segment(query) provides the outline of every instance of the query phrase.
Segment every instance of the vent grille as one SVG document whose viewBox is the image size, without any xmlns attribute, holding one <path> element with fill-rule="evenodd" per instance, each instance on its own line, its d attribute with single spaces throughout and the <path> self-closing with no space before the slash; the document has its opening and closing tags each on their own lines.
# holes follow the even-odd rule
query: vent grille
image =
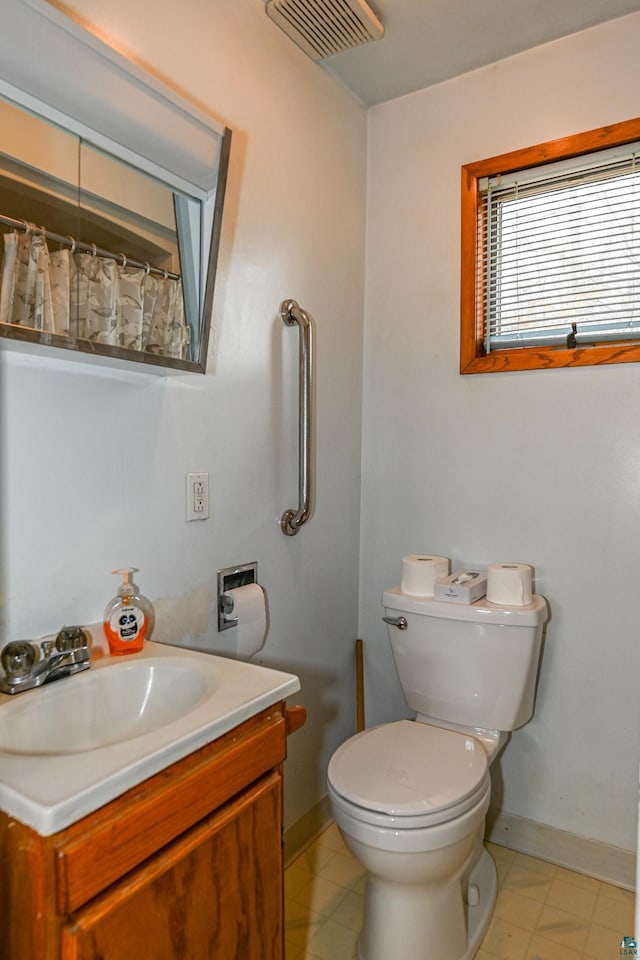
<svg viewBox="0 0 640 960">
<path fill-rule="evenodd" d="M 364 0 L 267 0 L 266 13 L 279 26 L 314 60 L 320 60 L 342 51 L 379 39 L 384 33 L 384 27 Z"/>
</svg>

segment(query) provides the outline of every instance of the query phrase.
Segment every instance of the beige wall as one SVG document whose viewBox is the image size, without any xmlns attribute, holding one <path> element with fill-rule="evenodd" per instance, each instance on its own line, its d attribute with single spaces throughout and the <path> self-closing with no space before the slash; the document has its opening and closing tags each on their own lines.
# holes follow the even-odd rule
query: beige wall
<svg viewBox="0 0 640 960">
<path fill-rule="evenodd" d="M 130 563 L 141 567 L 140 586 L 158 602 L 160 630 L 186 642 L 215 647 L 214 587 L 217 567 L 257 559 L 270 602 L 271 630 L 263 661 L 300 673 L 310 721 L 290 742 L 286 822 L 299 818 L 323 795 L 327 758 L 354 725 L 353 641 L 358 632 L 365 638 L 368 723 L 395 718 L 406 713 L 380 616 L 381 590 L 398 581 L 402 554 L 425 550 L 448 554 L 463 563 L 521 559 L 536 565 L 538 589 L 550 599 L 553 614 L 544 655 L 535 720 L 513 737 L 494 776 L 497 802 L 510 813 L 625 849 L 633 849 L 638 758 L 638 621 L 633 577 L 637 556 L 640 459 L 638 370 L 636 365 L 460 378 L 458 370 L 459 168 L 465 162 L 637 115 L 639 16 L 625 18 L 371 110 L 366 158 L 366 111 L 330 77 L 304 57 L 265 16 L 261 0 L 187 0 L 178 7 L 144 0 L 77 0 L 73 5 L 148 68 L 234 129 L 234 143 L 209 374 L 204 378 L 151 379 L 3 355 L 1 384 L 3 637 L 38 636 L 65 622 L 97 620 L 113 590 L 109 570 Z M 317 511 L 308 528 L 294 539 L 283 538 L 276 519 L 296 498 L 295 336 L 276 317 L 281 299 L 294 295 L 317 319 Z M 211 472 L 212 520 L 201 525 L 184 523 L 184 474 L 194 469 Z M 362 340 L 365 185 L 368 189 L 365 344 Z M 365 372 L 361 509 L 360 496 L 361 367 Z"/>
<path fill-rule="evenodd" d="M 640 368 L 636 365 L 462 377 L 458 374 L 460 165 L 638 115 L 640 16 L 636 14 L 545 46 L 443 84 L 374 108 L 370 113 L 367 254 L 361 592 L 361 632 L 365 640 L 372 722 L 401 714 L 406 707 L 396 682 L 380 608 L 381 590 L 398 581 L 403 554 L 426 551 L 451 556 L 458 562 L 525 561 L 536 566 L 538 592 L 548 596 L 552 608 L 533 722 L 514 734 L 494 774 L 494 801 L 503 811 L 626 850 L 634 850 L 638 763 L 640 647 L 634 574 L 640 538 Z"/>
<path fill-rule="evenodd" d="M 300 674 L 309 715 L 307 727 L 291 739 L 287 775 L 286 824 L 296 820 L 323 796 L 325 768 L 333 748 L 355 728 L 353 645 L 357 631 L 357 606 L 366 124 L 365 109 L 296 48 L 266 17 L 260 0 L 187 0 L 179 4 L 84 1 L 75 5 L 106 34 L 167 83 L 232 127 L 234 137 L 208 375 L 161 378 L 129 374 L 4 354 L 0 382 L 3 575 L 2 638 L 37 637 L 65 623 L 98 621 L 117 584 L 109 571 L 126 564 L 140 567 L 139 585 L 156 603 L 159 635 L 210 648 L 220 646 L 215 613 L 216 570 L 255 559 L 269 598 L 271 626 L 262 661 Z M 317 510 L 308 526 L 294 539 L 282 536 L 278 517 L 297 502 L 297 333 L 278 318 L 280 301 L 296 297 L 317 321 L 316 421 Z M 185 523 L 185 473 L 204 470 L 210 473 L 212 519 L 202 523 Z"/>
</svg>

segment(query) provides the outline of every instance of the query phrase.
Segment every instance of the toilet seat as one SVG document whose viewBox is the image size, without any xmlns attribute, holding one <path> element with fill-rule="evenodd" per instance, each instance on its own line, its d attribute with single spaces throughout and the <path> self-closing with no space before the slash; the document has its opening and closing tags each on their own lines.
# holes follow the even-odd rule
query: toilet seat
<svg viewBox="0 0 640 960">
<path fill-rule="evenodd" d="M 362 732 L 344 743 L 334 754 L 329 764 L 328 777 L 331 793 L 340 797 L 353 816 L 372 825 L 396 829 L 417 829 L 447 822 L 459 817 L 476 805 L 486 793 L 489 785 L 489 767 L 486 753 L 480 742 L 467 734 L 413 721 L 405 720 L 378 726 Z"/>
</svg>

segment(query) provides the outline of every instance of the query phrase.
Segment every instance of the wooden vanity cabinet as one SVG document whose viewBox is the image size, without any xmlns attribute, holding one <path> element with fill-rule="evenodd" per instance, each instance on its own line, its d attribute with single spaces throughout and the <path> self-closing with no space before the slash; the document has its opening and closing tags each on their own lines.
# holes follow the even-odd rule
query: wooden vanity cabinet
<svg viewBox="0 0 640 960">
<path fill-rule="evenodd" d="M 283 960 L 282 764 L 286 751 L 286 735 L 301 724 L 305 717 L 279 703 L 151 778 L 70 827 L 46 838 L 6 815 L 0 815 L 0 960 Z"/>
</svg>

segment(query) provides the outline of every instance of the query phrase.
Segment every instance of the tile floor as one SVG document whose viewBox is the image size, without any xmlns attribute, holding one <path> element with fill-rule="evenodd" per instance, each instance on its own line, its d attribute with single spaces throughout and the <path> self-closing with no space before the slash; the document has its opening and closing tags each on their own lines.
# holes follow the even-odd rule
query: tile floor
<svg viewBox="0 0 640 960">
<path fill-rule="evenodd" d="M 488 845 L 498 868 L 499 892 L 494 915 L 475 960 L 617 960 L 619 943 L 623 935 L 633 935 L 634 896 L 630 892 L 493 844 Z M 286 960 L 355 960 L 357 939 L 363 911 L 364 881 L 360 867 L 345 848 L 336 826 L 332 825 L 287 868 L 285 875 Z"/>
</svg>

